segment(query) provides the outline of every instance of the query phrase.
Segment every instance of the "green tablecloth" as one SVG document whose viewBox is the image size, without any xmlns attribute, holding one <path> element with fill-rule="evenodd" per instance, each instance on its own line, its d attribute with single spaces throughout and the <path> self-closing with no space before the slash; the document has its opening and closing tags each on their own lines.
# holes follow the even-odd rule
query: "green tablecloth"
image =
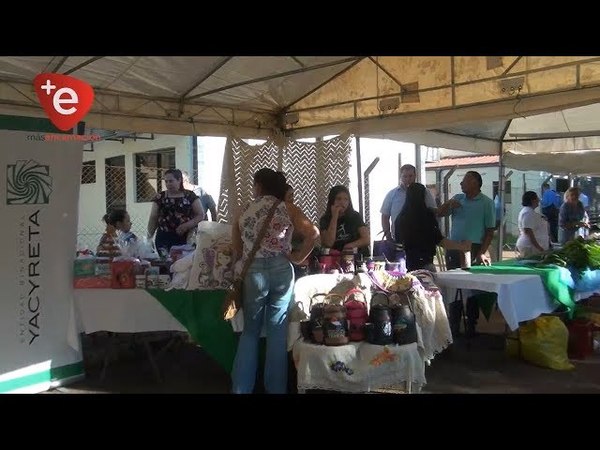
<svg viewBox="0 0 600 450">
<path fill-rule="evenodd" d="M 543 283 L 551 298 L 566 307 L 568 312 L 573 313 L 575 306 L 573 291 L 568 286 L 561 282 L 561 277 L 560 270 L 556 267 L 533 267 L 525 266 L 516 262 L 516 260 L 509 260 L 495 263 L 490 266 L 472 266 L 469 270 L 479 273 L 504 274 L 516 274 L 539 275 Z"/>
<path fill-rule="evenodd" d="M 161 303 L 189 332 L 192 338 L 196 342 L 230 374 L 237 347 L 238 338 L 233 331 L 230 323 L 222 319 L 221 306 L 225 294 L 225 290 L 175 290 L 167 291 L 156 289 L 146 289 L 149 293 Z"/>
</svg>

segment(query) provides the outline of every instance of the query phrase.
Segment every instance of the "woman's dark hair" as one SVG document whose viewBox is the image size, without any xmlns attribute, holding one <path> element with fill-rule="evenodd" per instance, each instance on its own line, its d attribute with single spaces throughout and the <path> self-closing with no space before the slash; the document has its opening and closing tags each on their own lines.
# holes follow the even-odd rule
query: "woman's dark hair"
<svg viewBox="0 0 600 450">
<path fill-rule="evenodd" d="M 351 213 L 355 212 L 352 205 L 351 196 L 348 188 L 342 185 L 336 185 L 331 188 L 328 195 L 328 199 L 326 209 L 323 219 L 328 227 L 331 220 L 331 207 L 335 202 L 337 195 L 342 192 L 347 194 L 349 199 L 349 204 L 345 214 L 347 215 Z"/>
<path fill-rule="evenodd" d="M 286 191 L 287 192 L 291 190 L 294 190 L 292 186 L 290 184 L 286 183 L 285 185 Z"/>
<path fill-rule="evenodd" d="M 286 180 L 285 175 L 281 172 L 277 172 L 268 168 L 264 168 L 257 171 L 254 176 L 254 183 L 261 186 L 263 195 L 272 195 L 283 201 L 285 197 L 286 190 Z"/>
<path fill-rule="evenodd" d="M 417 233 L 413 233 L 429 221 L 433 213 L 428 207 L 425 200 L 426 188 L 423 184 L 415 182 L 410 185 L 407 189 L 405 203 L 397 219 L 394 224 L 395 238 L 403 241 L 410 238 L 408 237 Z"/>
<path fill-rule="evenodd" d="M 163 177 L 163 179 L 167 175 L 173 175 L 174 178 L 180 182 L 179 192 L 180 191 L 184 191 L 183 175 L 180 169 L 169 169 L 164 172 Z"/>
<path fill-rule="evenodd" d="M 122 209 L 117 209 L 110 212 L 111 213 L 103 215 L 103 220 L 106 224 L 110 225 L 115 226 L 117 222 L 121 222 L 124 221 L 126 215 L 128 214 L 126 210 Z"/>
<path fill-rule="evenodd" d="M 522 199 L 522 206 L 527 207 L 531 207 L 532 205 L 534 200 L 538 197 L 536 192 L 532 191 L 528 191 L 523 194 Z"/>
</svg>

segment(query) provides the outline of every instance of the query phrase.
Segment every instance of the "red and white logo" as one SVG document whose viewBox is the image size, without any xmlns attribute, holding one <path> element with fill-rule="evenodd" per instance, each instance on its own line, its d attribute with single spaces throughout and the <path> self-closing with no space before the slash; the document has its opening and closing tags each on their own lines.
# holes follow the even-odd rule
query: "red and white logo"
<svg viewBox="0 0 600 450">
<path fill-rule="evenodd" d="M 34 87 L 41 105 L 52 123 L 61 131 L 66 131 L 73 128 L 90 111 L 94 98 L 93 88 L 88 84 L 70 76 L 52 73 L 43 73 L 36 76 L 34 80 Z"/>
</svg>

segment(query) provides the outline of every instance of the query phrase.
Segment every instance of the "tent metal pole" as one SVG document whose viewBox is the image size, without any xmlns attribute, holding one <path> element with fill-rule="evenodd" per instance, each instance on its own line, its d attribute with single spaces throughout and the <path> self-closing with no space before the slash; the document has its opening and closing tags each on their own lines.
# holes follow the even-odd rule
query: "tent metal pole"
<svg viewBox="0 0 600 450">
<path fill-rule="evenodd" d="M 500 144 L 499 161 L 499 174 L 498 193 L 500 204 L 499 217 L 496 218 L 496 223 L 499 224 L 498 235 L 498 240 L 497 257 L 498 261 L 502 261 L 503 259 L 504 226 L 503 225 L 505 202 L 505 197 L 504 193 L 505 187 L 504 164 L 503 159 L 502 144 Z"/>
<path fill-rule="evenodd" d="M 355 136 L 356 148 L 357 170 L 358 199 L 359 201 L 359 212 L 362 216 L 364 211 L 363 208 L 363 181 L 362 172 L 361 157 L 360 140 L 360 136 Z"/>
<path fill-rule="evenodd" d="M 422 174 L 422 167 L 421 146 L 420 144 L 415 144 L 415 159 L 416 177 L 416 181 L 422 184 L 426 184 L 426 180 L 423 179 Z"/>
<path fill-rule="evenodd" d="M 454 166 L 444 175 L 443 180 L 443 202 L 441 203 L 446 203 L 449 199 L 449 180 L 450 178 L 458 167 L 459 166 Z M 444 219 L 444 236 L 449 236 L 450 225 L 449 216 L 445 216 Z"/>
<path fill-rule="evenodd" d="M 499 174 L 498 193 L 500 201 L 500 206 L 499 217 L 496 218 L 496 223 L 499 223 L 497 257 L 498 261 L 503 261 L 504 228 L 503 224 L 505 204 L 505 197 L 504 193 L 505 187 L 503 154 L 503 144 L 513 119 L 507 121 L 500 137 L 499 146 Z"/>
<path fill-rule="evenodd" d="M 198 158 L 198 136 L 193 135 L 191 138 L 192 155 L 192 159 L 191 163 L 192 167 L 190 172 L 191 176 L 192 183 L 198 185 L 199 183 Z"/>
<path fill-rule="evenodd" d="M 398 180 L 397 185 L 400 186 L 401 182 L 401 176 L 402 158 L 402 152 L 399 152 L 398 155 Z"/>
<path fill-rule="evenodd" d="M 365 206 L 365 210 L 364 219 L 367 226 L 370 230 L 370 187 L 369 178 L 370 174 L 380 160 L 380 158 L 376 157 L 367 168 L 364 172 L 364 188 Z"/>
</svg>

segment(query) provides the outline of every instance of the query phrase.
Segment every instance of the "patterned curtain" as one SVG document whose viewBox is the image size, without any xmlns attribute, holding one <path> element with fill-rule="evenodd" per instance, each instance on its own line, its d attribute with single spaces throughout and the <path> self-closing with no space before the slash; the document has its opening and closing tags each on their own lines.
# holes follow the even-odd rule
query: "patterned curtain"
<svg viewBox="0 0 600 450">
<path fill-rule="evenodd" d="M 319 140 L 314 143 L 310 143 L 288 140 L 283 148 L 278 147 L 273 141 L 268 141 L 262 145 L 252 146 L 237 138 L 228 138 L 223 163 L 223 177 L 218 210 L 219 221 L 231 221 L 235 209 L 253 198 L 253 176 L 256 171 L 265 167 L 285 172 L 288 183 L 295 189 L 295 202 L 312 222 L 316 224 L 325 211 L 329 189 L 338 184 L 349 186 L 349 177 L 351 146 L 351 136 L 345 135 L 326 140 Z"/>
</svg>

